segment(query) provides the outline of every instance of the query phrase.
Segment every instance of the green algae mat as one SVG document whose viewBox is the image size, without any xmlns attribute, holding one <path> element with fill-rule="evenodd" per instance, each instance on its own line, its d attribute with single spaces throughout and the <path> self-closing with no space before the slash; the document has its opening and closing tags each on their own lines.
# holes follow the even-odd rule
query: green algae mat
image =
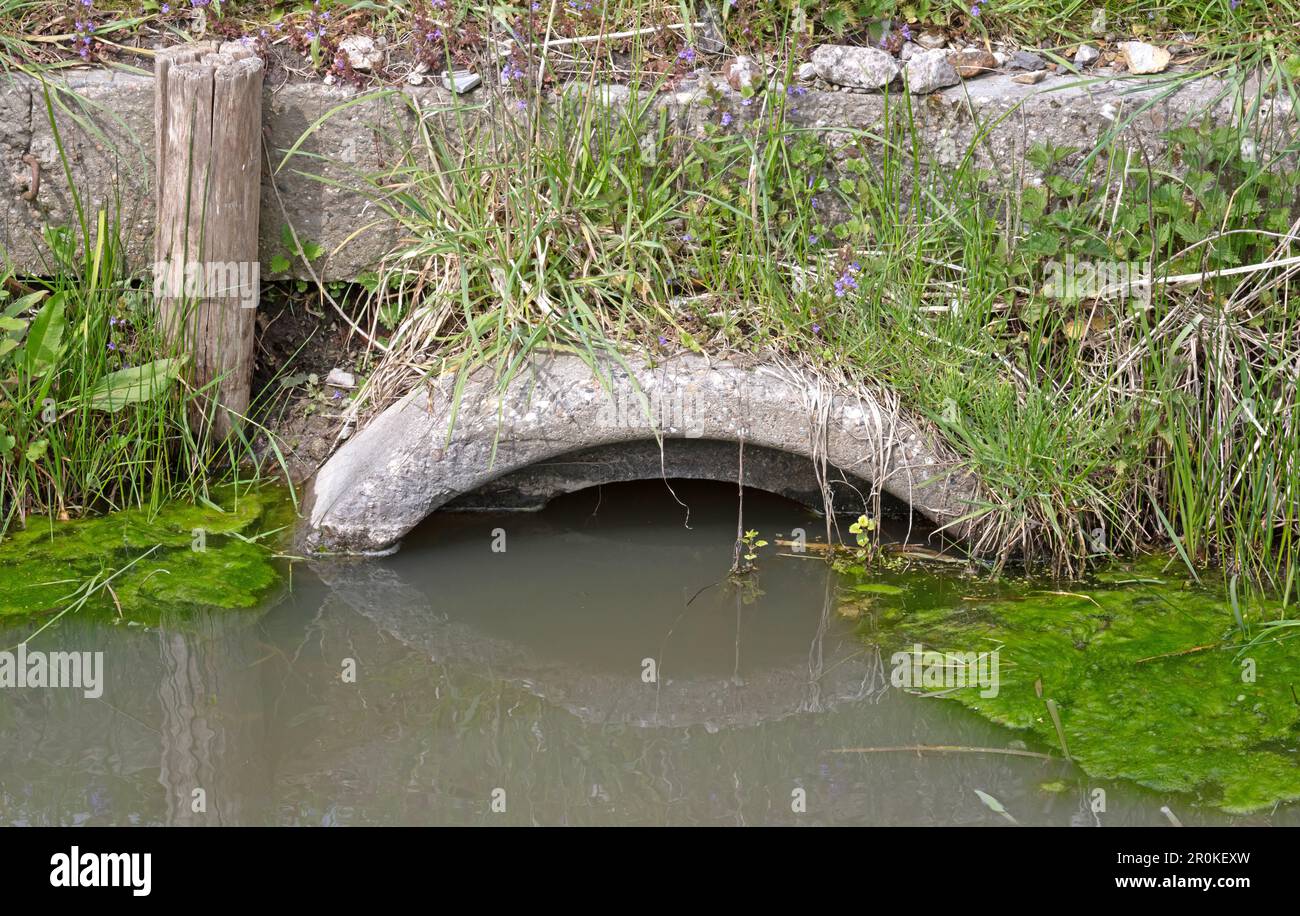
<svg viewBox="0 0 1300 916">
<path fill-rule="evenodd" d="M 207 607 L 236 609 L 256 607 L 280 579 L 274 548 L 278 532 L 292 521 L 292 509 L 283 493 L 275 490 L 236 492 L 228 490 L 216 493 L 207 504 L 170 503 L 155 511 L 133 509 L 66 523 L 34 518 L 26 529 L 10 533 L 0 545 L 0 618 L 30 616 L 37 622 L 65 610 L 156 626 L 164 613 Z"/>
<path fill-rule="evenodd" d="M 998 651 L 999 688 L 994 696 L 977 684 L 957 688 L 916 686 L 917 692 L 940 693 L 999 724 L 1030 732 L 1049 752 L 1064 753 L 1047 701 L 1055 703 L 1069 756 L 1090 776 L 1131 780 L 1156 790 L 1187 793 L 1228 813 L 1248 813 L 1300 798 L 1300 646 L 1300 630 L 1279 605 L 1263 602 L 1243 607 L 1222 590 L 1199 585 L 1163 562 L 1146 561 L 1105 571 L 1084 584 L 1056 585 L 1028 582 L 983 583 L 930 573 L 882 575 L 851 571 L 844 599 L 848 617 L 859 618 L 863 635 L 889 652 L 917 646 L 955 657 Z M 902 591 L 869 589 L 882 584 Z"/>
</svg>

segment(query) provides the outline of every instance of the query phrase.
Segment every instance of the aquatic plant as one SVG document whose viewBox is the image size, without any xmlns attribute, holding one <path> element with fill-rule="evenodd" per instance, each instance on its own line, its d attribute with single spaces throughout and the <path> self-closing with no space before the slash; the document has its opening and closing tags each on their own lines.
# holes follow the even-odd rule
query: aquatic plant
<svg viewBox="0 0 1300 916">
<path fill-rule="evenodd" d="M 156 510 L 132 509 L 94 518 L 62 522 L 46 520 L 15 533 L 0 547 L 0 617 L 32 617 L 34 625 L 44 625 L 50 616 L 68 611 L 155 625 L 163 613 L 199 607 L 254 608 L 278 580 L 274 547 L 277 534 L 292 516 L 291 504 L 282 491 L 244 491 L 228 487 L 203 504 L 173 502 Z"/>
<path fill-rule="evenodd" d="M 1260 637 L 1244 644 L 1229 612 L 1226 592 L 1200 586 L 1168 560 L 1107 568 L 1093 583 L 1064 590 L 1048 582 L 1027 581 L 986 585 L 913 575 L 903 596 L 878 604 L 876 614 L 864 620 L 862 632 L 891 650 L 920 644 L 938 652 L 999 651 L 1001 679 L 995 697 L 977 686 L 942 690 L 943 695 L 998 723 L 1031 733 L 1038 743 L 1070 758 L 1091 777 L 1128 779 L 1157 790 L 1189 793 L 1202 803 L 1240 814 L 1300 798 L 1300 708 L 1295 692 L 1300 684 L 1300 658 L 1295 651 L 1293 621 L 1281 621 L 1277 604 L 1256 602 L 1244 616 Z"/>
</svg>

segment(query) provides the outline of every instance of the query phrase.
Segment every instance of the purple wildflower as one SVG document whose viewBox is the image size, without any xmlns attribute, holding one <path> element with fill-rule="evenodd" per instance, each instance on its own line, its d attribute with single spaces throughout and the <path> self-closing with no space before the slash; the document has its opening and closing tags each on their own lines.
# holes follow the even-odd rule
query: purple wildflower
<svg viewBox="0 0 1300 916">
<path fill-rule="evenodd" d="M 843 271 L 841 275 L 834 283 L 834 293 L 837 298 L 844 298 L 849 292 L 859 290 L 859 285 L 855 275 L 859 272 L 860 268 L 857 262 L 853 262 Z"/>
<path fill-rule="evenodd" d="M 731 113 L 729 111 L 723 113 L 721 120 L 721 125 L 725 127 L 729 126 L 733 121 L 734 119 Z"/>
</svg>

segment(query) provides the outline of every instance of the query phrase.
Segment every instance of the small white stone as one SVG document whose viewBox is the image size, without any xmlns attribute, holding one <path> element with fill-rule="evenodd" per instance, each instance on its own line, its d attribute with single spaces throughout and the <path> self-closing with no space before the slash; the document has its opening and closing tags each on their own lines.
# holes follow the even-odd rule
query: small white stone
<svg viewBox="0 0 1300 916">
<path fill-rule="evenodd" d="M 339 45 L 339 49 L 346 57 L 352 69 L 359 71 L 368 71 L 383 65 L 385 60 L 385 51 L 370 36 L 360 35 L 353 35 L 344 39 Z"/>
<path fill-rule="evenodd" d="M 341 368 L 336 367 L 331 369 L 326 378 L 326 385 L 336 388 L 345 389 L 352 389 L 356 387 L 355 376 L 351 373 Z"/>
<path fill-rule="evenodd" d="M 478 74 L 467 70 L 455 70 L 450 73 L 443 71 L 441 75 L 442 83 L 445 88 L 458 94 L 463 94 L 471 91 L 479 86 L 482 81 Z"/>
<path fill-rule="evenodd" d="M 932 50 L 945 47 L 947 43 L 947 38 L 943 33 L 933 30 L 923 30 L 915 41 L 923 48 L 927 50 Z"/>
<path fill-rule="evenodd" d="M 1043 80 L 1047 74 L 1047 70 L 1039 70 L 1037 71 L 1028 71 L 1014 77 L 1013 81 L 1019 84 L 1035 85 Z"/>
<path fill-rule="evenodd" d="M 817 75 L 816 66 L 810 62 L 806 62 L 799 65 L 797 72 L 797 77 L 800 81 L 809 82 L 815 79 Z"/>
<path fill-rule="evenodd" d="M 1097 61 L 1100 57 L 1100 52 L 1096 49 L 1086 44 L 1079 47 L 1074 57 L 1074 64 L 1078 67 L 1083 68 L 1091 65 Z"/>
<path fill-rule="evenodd" d="M 1168 51 L 1143 42 L 1135 41 L 1129 41 L 1118 44 L 1129 72 L 1136 75 L 1161 73 L 1170 65 L 1171 56 Z"/>
<path fill-rule="evenodd" d="M 746 55 L 740 55 L 726 65 L 723 72 L 724 78 L 732 89 L 739 92 L 756 89 L 762 77 L 762 71 L 756 62 L 750 57 Z"/>
</svg>

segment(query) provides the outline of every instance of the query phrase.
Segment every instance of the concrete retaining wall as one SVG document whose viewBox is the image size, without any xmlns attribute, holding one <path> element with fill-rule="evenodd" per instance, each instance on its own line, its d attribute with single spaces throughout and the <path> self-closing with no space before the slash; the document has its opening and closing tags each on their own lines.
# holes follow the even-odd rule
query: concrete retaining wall
<svg viewBox="0 0 1300 916">
<path fill-rule="evenodd" d="M 339 106 L 345 106 L 299 147 L 299 154 L 274 173 L 264 169 L 260 245 L 264 278 L 273 257 L 284 252 L 280 231 L 286 221 L 328 253 L 317 269 L 327 279 L 351 279 L 370 267 L 401 238 L 401 231 L 364 192 L 358 175 L 388 169 L 415 140 L 416 117 L 406 99 L 412 99 L 447 132 L 480 122 L 503 104 L 484 88 L 455 100 L 439 86 L 366 93 L 315 83 L 292 83 L 267 86 L 264 104 L 265 136 L 271 159 L 277 166 L 306 130 Z M 1286 106 L 1266 101 L 1248 116 L 1217 79 L 1192 81 L 1165 98 L 1171 75 L 1145 82 L 1099 75 L 1086 80 L 1055 75 L 1036 86 L 1015 83 L 1010 73 L 999 73 L 912 100 L 917 146 L 941 168 L 955 165 L 978 136 L 978 162 L 1012 178 L 1025 171 L 1024 150 L 1041 141 L 1074 146 L 1090 145 L 1126 121 L 1125 141 L 1158 152 L 1162 131 L 1205 115 L 1223 124 L 1250 117 L 1267 137 L 1295 132 L 1294 114 Z M 98 69 L 69 74 L 66 92 L 51 93 L 54 120 L 74 182 L 91 214 L 100 206 L 118 214 L 133 265 L 144 266 L 150 260 L 153 219 L 153 77 Z M 77 217 L 41 84 L 25 77 L 0 76 L 0 254 L 20 272 L 40 274 L 52 270 L 41 236 L 44 227 L 75 224 Z M 845 128 L 883 133 L 887 115 L 903 128 L 907 120 L 901 95 L 810 90 L 790 97 L 790 122 L 816 130 L 832 145 L 845 143 Z M 666 107 L 674 128 L 697 136 L 730 110 L 733 130 L 761 114 L 761 102 L 748 106 L 720 80 L 702 76 L 657 97 L 647 119 L 648 128 L 658 127 L 658 107 Z M 599 89 L 609 104 L 624 104 L 630 95 L 624 86 Z M 28 154 L 40 164 L 39 189 L 31 201 L 31 169 Z M 303 265 L 295 264 L 293 274 L 309 276 Z M 913 138 L 896 135 L 906 150 Z M 457 139 L 471 149 L 472 137 Z"/>
</svg>

